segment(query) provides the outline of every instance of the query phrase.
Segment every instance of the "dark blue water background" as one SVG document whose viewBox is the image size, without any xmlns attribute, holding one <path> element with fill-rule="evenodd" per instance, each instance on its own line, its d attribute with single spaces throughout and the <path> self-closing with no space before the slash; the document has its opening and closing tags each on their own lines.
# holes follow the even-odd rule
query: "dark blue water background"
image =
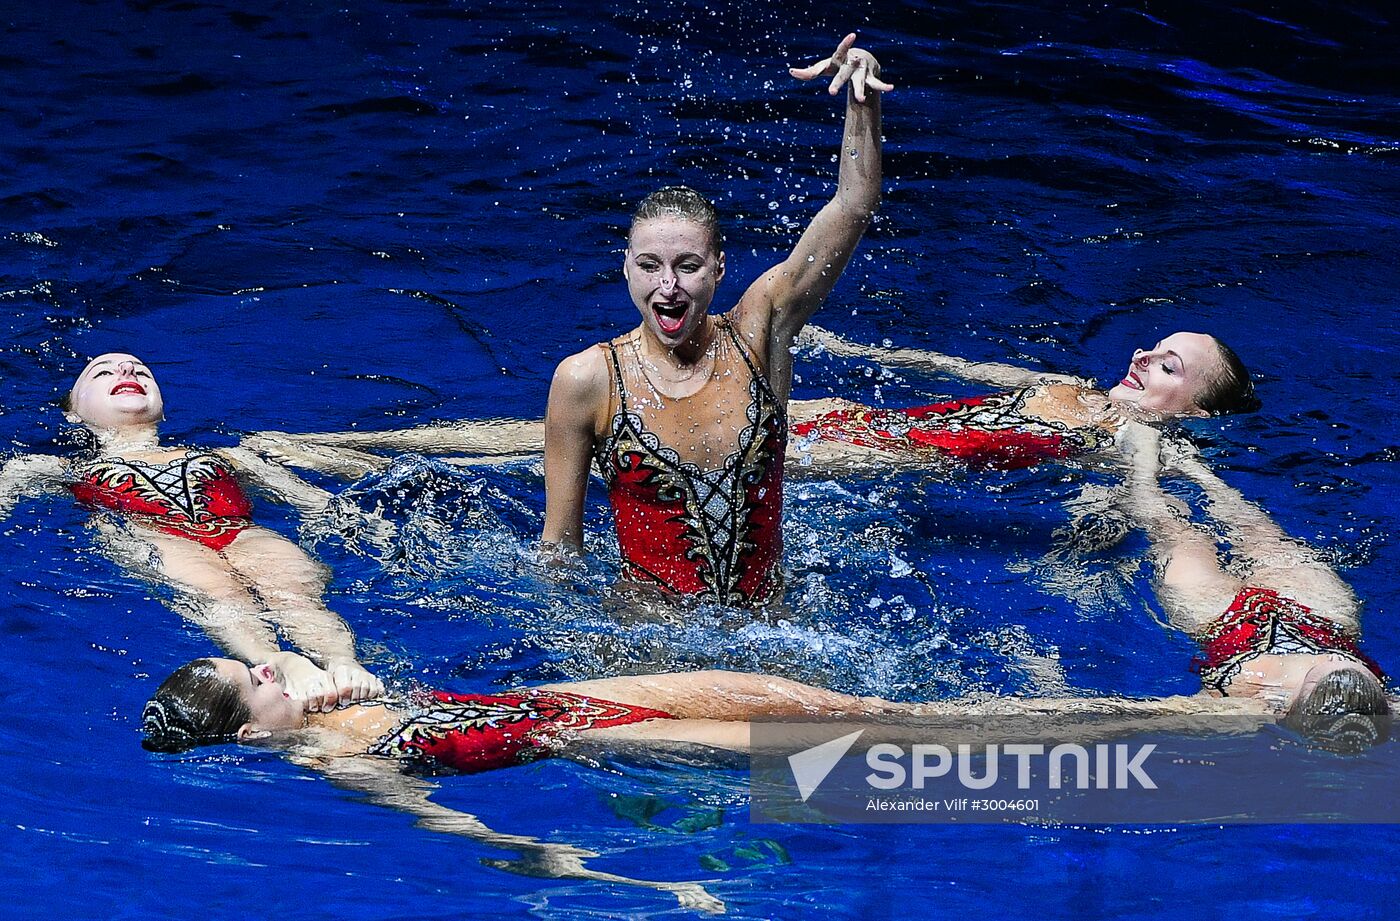
<svg viewBox="0 0 1400 921">
<path fill-rule="evenodd" d="M 1399 669 L 1396 468 L 1400 120 L 1392 11 L 1364 3 L 853 4 L 384 2 L 6 2 L 0 56 L 1 440 L 12 451 L 60 450 L 69 442 L 52 402 L 93 353 L 137 351 L 162 377 L 173 441 L 227 445 L 243 430 L 377 428 L 455 417 L 539 416 L 556 360 L 636 322 L 617 271 L 628 204 L 658 184 L 683 179 L 717 198 L 730 234 L 724 305 L 787 248 L 830 189 L 841 106 L 785 74 L 857 27 L 900 89 L 888 99 L 885 211 L 818 319 L 845 334 L 1117 380 L 1131 350 L 1180 327 L 1218 332 L 1256 369 L 1264 412 L 1191 429 L 1226 477 L 1329 556 L 1365 599 L 1369 646 L 1384 665 Z M 611 546 L 597 491 L 589 522 L 602 563 L 574 589 L 542 585 L 528 552 L 543 511 L 537 467 L 463 475 L 406 464 L 356 495 L 386 501 L 404 529 L 392 555 L 310 529 L 306 538 L 337 571 L 331 595 L 386 675 L 471 691 L 517 682 L 713 665 L 771 670 L 848 690 L 914 698 L 967 692 L 1189 693 L 1189 644 L 1157 626 L 1137 536 L 1107 554 L 1047 559 L 1067 498 L 1102 474 L 1069 471 L 802 481 L 790 490 L 790 608 L 780 620 L 704 611 L 682 626 L 630 621 L 600 608 Z M 662 893 L 515 876 L 480 865 L 499 851 L 414 828 L 268 753 L 222 751 L 172 761 L 139 749 L 136 713 L 160 676 L 211 646 L 162 605 L 162 591 L 126 576 L 95 550 L 81 511 L 56 500 L 23 503 L 3 526 L 0 763 L 8 913 L 115 918 L 256 912 L 265 917 L 642 917 L 676 910 Z M 445 782 L 438 798 L 499 828 L 591 848 L 598 868 L 661 879 L 708 879 L 736 917 L 904 917 L 914 913 L 1050 917 L 1389 916 L 1397 894 L 1392 827 L 818 828 L 749 826 L 743 772 L 553 762 Z M 803 359 L 797 396 L 843 395 L 896 406 L 969 389 L 856 362 Z M 265 520 L 291 534 L 298 522 L 272 507 Z"/>
</svg>

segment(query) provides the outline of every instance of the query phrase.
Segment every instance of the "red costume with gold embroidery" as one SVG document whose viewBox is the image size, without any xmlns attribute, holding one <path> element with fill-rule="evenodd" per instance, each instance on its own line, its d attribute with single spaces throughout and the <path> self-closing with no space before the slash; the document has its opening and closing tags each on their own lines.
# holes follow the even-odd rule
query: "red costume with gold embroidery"
<svg viewBox="0 0 1400 921">
<path fill-rule="evenodd" d="M 120 512 L 161 532 L 195 541 L 217 551 L 227 548 L 243 530 L 251 526 L 251 506 L 228 465 L 212 453 L 192 451 L 164 463 L 153 464 L 119 459 L 99 459 L 77 467 L 77 480 L 68 486 L 80 503 L 88 506 Z"/>
<path fill-rule="evenodd" d="M 1107 435 L 1095 427 L 1073 427 L 1026 416 L 1022 409 L 1030 389 L 1015 392 L 959 399 L 908 409 L 879 409 L 864 407 L 836 410 L 792 427 L 794 436 L 844 442 L 894 453 L 913 454 L 929 452 L 956 459 L 970 466 L 1014 469 L 1032 466 L 1044 460 L 1068 458 L 1094 450 Z"/>
<path fill-rule="evenodd" d="M 716 319 L 714 366 L 707 384 L 691 397 L 673 398 L 657 394 L 629 350 L 625 374 L 618 343 L 606 343 L 617 404 L 608 435 L 597 456 L 598 469 L 608 486 L 626 578 L 674 594 L 738 605 L 762 604 L 780 592 L 782 471 L 786 442 L 786 413 L 726 317 Z M 708 429 L 722 432 L 736 447 L 715 466 L 685 460 L 673 445 L 691 432 Z M 659 422 L 679 432 L 664 441 L 654 429 Z M 741 385 L 748 399 L 742 403 L 733 394 Z M 629 393 L 628 378 L 641 393 Z"/>
<path fill-rule="evenodd" d="M 418 760 L 470 773 L 510 766 L 550 755 L 550 742 L 562 733 L 626 725 L 647 720 L 675 718 L 663 711 L 554 691 L 528 690 L 496 695 L 462 694 L 431 691 L 429 702 L 371 748 L 369 753 Z"/>
<path fill-rule="evenodd" d="M 1199 672 L 1204 686 L 1226 693 L 1226 688 L 1248 661 L 1261 655 L 1341 653 L 1359 660 L 1379 678 L 1385 677 L 1375 662 L 1361 652 L 1355 637 L 1334 622 L 1313 614 L 1309 608 L 1270 589 L 1247 587 L 1239 592 L 1226 612 L 1200 635 L 1204 655 L 1192 661 L 1192 669 Z"/>
</svg>

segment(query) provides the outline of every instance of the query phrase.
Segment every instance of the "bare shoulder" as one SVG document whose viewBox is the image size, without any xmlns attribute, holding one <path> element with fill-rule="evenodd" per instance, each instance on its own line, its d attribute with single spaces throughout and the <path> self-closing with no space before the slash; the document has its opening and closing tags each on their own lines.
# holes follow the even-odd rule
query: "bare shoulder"
<svg viewBox="0 0 1400 921">
<path fill-rule="evenodd" d="M 1042 380 L 1035 385 L 1035 390 L 1040 394 L 1054 401 L 1068 403 L 1079 399 L 1092 389 L 1085 384 L 1071 379 L 1050 378 Z"/>
<path fill-rule="evenodd" d="M 607 397 L 610 386 L 610 378 L 606 348 L 602 344 L 589 347 L 562 360 L 556 368 L 551 385 L 551 395 L 567 398 L 573 401 L 586 401 L 590 403 Z"/>
</svg>

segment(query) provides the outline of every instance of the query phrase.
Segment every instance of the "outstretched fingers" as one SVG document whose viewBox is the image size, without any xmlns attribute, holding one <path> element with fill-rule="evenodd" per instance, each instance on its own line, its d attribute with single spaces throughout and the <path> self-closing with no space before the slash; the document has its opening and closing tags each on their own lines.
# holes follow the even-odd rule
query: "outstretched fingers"
<svg viewBox="0 0 1400 921">
<path fill-rule="evenodd" d="M 836 95 L 842 87 L 850 80 L 851 76 L 855 69 L 855 62 L 848 58 L 841 63 L 828 88 L 829 95 Z M 858 95 L 861 90 L 857 90 Z"/>
<path fill-rule="evenodd" d="M 842 39 L 833 55 L 805 68 L 789 68 L 789 73 L 795 78 L 807 81 L 824 76 L 832 76 L 827 92 L 835 96 L 843 86 L 850 85 L 855 98 L 858 102 L 865 103 L 869 89 L 887 93 L 895 87 L 879 78 L 879 63 L 868 51 L 854 47 L 856 33 L 850 33 Z"/>
<path fill-rule="evenodd" d="M 834 73 L 846 62 L 848 53 L 853 45 L 856 38 L 856 33 L 849 33 L 839 44 L 833 55 L 805 68 L 790 68 L 789 71 L 792 76 L 805 81 L 814 79 L 818 77 Z"/>
<path fill-rule="evenodd" d="M 814 64 L 804 68 L 789 67 L 789 72 L 793 77 L 805 81 L 810 81 L 828 72 L 828 67 L 832 66 L 832 58 L 826 58 Z"/>
</svg>

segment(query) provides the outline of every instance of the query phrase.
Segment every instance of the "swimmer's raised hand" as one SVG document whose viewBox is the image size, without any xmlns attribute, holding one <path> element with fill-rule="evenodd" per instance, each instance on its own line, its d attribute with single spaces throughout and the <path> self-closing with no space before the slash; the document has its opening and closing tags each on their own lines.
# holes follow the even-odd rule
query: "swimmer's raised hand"
<svg viewBox="0 0 1400 921">
<path fill-rule="evenodd" d="M 866 50 L 853 47 L 856 39 L 856 33 L 850 33 L 841 41 L 833 55 L 806 68 L 789 68 L 790 75 L 805 81 L 828 75 L 834 76 L 827 90 L 833 96 L 849 82 L 856 101 L 865 103 L 867 89 L 883 92 L 892 91 L 894 87 L 880 79 L 880 65 L 873 55 Z"/>
</svg>

